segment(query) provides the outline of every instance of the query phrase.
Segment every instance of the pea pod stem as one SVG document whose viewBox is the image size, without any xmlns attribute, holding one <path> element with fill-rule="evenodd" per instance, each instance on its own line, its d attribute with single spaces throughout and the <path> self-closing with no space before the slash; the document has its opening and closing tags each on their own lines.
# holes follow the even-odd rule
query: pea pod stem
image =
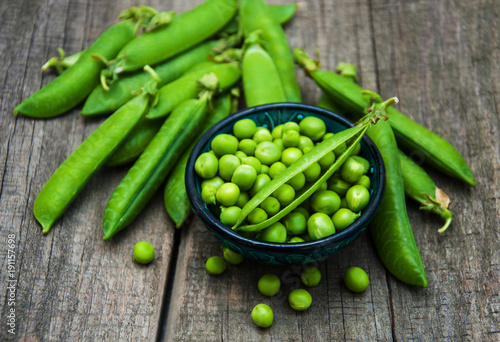
<svg viewBox="0 0 500 342">
<path fill-rule="evenodd" d="M 448 228 L 451 223 L 453 218 L 453 213 L 447 208 L 451 202 L 448 196 L 440 189 L 436 186 L 434 182 L 426 172 L 408 156 L 401 151 L 399 151 L 399 158 L 401 165 L 402 175 L 404 184 L 405 194 L 422 205 L 420 209 L 425 211 L 434 213 L 440 216 L 445 220 L 445 224 L 437 231 L 442 234 Z"/>
<path fill-rule="evenodd" d="M 459 179 L 473 186 L 477 185 L 473 174 L 464 158 L 448 141 L 412 120 L 393 107 L 389 107 L 386 112 L 390 118 L 389 122 L 393 130 L 399 145 L 404 150 L 413 151 L 417 150 L 421 152 L 426 162 L 449 176 Z M 356 84 L 352 78 L 344 77 L 333 72 L 319 69 L 318 63 L 308 56 L 304 49 L 296 48 L 294 52 L 296 63 L 301 66 L 322 90 L 335 100 L 338 105 L 345 109 L 346 113 L 354 120 L 364 115 L 365 109 L 369 107 L 374 93 L 366 93 L 365 89 Z"/>
<path fill-rule="evenodd" d="M 74 65 L 78 60 L 87 50 L 83 50 L 69 56 L 66 56 L 66 52 L 61 48 L 57 48 L 60 55 L 59 57 L 52 57 L 42 66 L 41 70 L 44 71 L 53 68 L 60 74 L 68 68 Z"/>
<path fill-rule="evenodd" d="M 370 125 L 366 124 L 359 127 L 363 128 L 353 136 L 347 140 L 354 139 L 350 146 L 342 153 L 321 177 L 310 186 L 302 192 L 288 205 L 270 218 L 258 224 L 242 226 L 233 229 L 240 231 L 259 231 L 270 226 L 284 217 L 297 207 L 308 198 L 325 182 L 331 177 L 350 156 L 354 150 L 356 145 L 362 138 L 369 126 Z M 259 193 L 255 196 L 260 196 L 263 194 Z M 336 148 L 333 146 L 332 150 Z"/>
<path fill-rule="evenodd" d="M 179 105 L 165 121 L 159 131 L 134 164 L 112 194 L 105 208 L 103 219 L 103 237 L 106 241 L 127 226 L 134 220 L 148 202 L 165 179 L 182 153 L 195 136 L 205 120 L 209 101 L 213 92 L 213 85 L 217 78 L 212 74 L 208 74 L 204 83 L 210 84 L 211 90 L 204 92 L 199 99 L 190 99 Z"/>
</svg>

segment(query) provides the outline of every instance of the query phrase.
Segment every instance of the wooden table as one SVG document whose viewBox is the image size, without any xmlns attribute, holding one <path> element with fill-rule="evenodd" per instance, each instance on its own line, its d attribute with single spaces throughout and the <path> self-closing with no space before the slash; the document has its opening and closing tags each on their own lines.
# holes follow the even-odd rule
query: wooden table
<svg viewBox="0 0 500 342">
<path fill-rule="evenodd" d="M 46 121 L 12 115 L 15 106 L 55 76 L 41 73 L 40 66 L 62 46 L 70 54 L 89 46 L 104 29 L 117 21 L 118 13 L 133 5 L 145 4 L 138 1 L 80 0 L 22 0 L 1 2 L 0 51 L 1 126 L 0 145 L 0 238 L 1 340 L 42 341 L 225 341 L 341 341 L 500 341 L 500 107 L 500 6 L 496 0 L 468 1 L 321 0 L 304 2 L 291 22 L 284 26 L 292 47 L 305 47 L 311 54 L 319 47 L 323 67 L 333 70 L 340 60 L 357 64 L 361 84 L 387 97 L 398 96 L 401 101 L 397 108 L 448 140 L 462 153 L 474 171 L 478 185 L 474 188 L 427 169 L 436 182 L 451 198 L 455 217 L 451 227 L 442 235 L 436 233 L 442 222 L 438 217 L 422 213 L 414 202 L 408 202 L 409 215 L 430 283 L 426 289 L 404 285 L 385 270 L 367 233 L 351 246 L 317 265 L 323 276 L 320 285 L 310 290 L 315 302 L 307 312 L 295 312 L 287 305 L 287 292 L 298 286 L 301 267 L 277 267 L 246 261 L 238 267 L 230 267 L 222 276 L 210 276 L 203 266 L 209 256 L 221 254 L 219 243 L 211 237 L 196 217 L 183 230 L 176 230 L 163 209 L 162 194 L 157 195 L 132 225 L 111 241 L 102 241 L 101 218 L 108 197 L 128 168 L 101 168 L 50 232 L 44 237 L 31 209 L 39 190 L 59 165 L 103 120 L 82 118 L 77 108 L 66 115 Z M 370 276 L 370 288 L 360 295 L 348 291 L 342 283 L 343 272 L 350 266 L 362 266 Z M 265 298 L 257 292 L 256 282 L 263 273 L 275 273 L 283 279 L 282 291 L 275 297 Z M 260 329 L 251 321 L 250 310 L 261 301 L 274 307 L 275 322 L 270 329 Z M 157 251 L 153 264 L 143 267 L 132 260 L 132 247 L 139 240 L 149 240 Z M 186 11 L 202 0 L 150 1 L 146 4 L 162 10 Z M 298 69 L 304 103 L 315 104 L 321 94 L 317 86 Z M 15 336 L 9 332 L 7 321 L 14 307 Z M 8 269 L 11 252 L 16 254 L 12 270 Z M 13 248 L 8 247 L 8 237 L 15 241 Z M 272 5 L 288 2 L 271 0 Z"/>
</svg>

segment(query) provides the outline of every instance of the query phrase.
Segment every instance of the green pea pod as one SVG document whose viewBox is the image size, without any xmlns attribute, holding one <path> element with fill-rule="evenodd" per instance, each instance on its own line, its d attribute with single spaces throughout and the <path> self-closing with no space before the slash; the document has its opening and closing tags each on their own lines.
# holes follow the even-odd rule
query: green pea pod
<svg viewBox="0 0 500 342">
<path fill-rule="evenodd" d="M 42 67 L 42 72 L 52 68 L 56 69 L 59 74 L 60 74 L 65 70 L 70 67 L 74 65 L 78 60 L 86 51 L 85 49 L 67 57 L 65 52 L 62 48 L 58 48 L 58 51 L 61 57 L 53 57 L 48 60 Z"/>
<path fill-rule="evenodd" d="M 271 225 L 280 220 L 296 208 L 307 199 L 323 184 L 332 176 L 351 155 L 356 148 L 356 144 L 360 141 L 369 126 L 365 124 L 355 135 L 350 138 L 346 138 L 343 142 L 349 141 L 351 142 L 350 146 L 341 154 L 322 176 L 317 179 L 313 184 L 301 190 L 301 191 L 290 204 L 268 219 L 257 224 L 251 225 L 241 226 L 235 229 L 241 231 L 259 231 L 270 226 Z M 316 149 L 320 150 L 324 147 L 317 146 L 310 151 L 311 152 Z M 327 151 L 331 151 L 336 148 L 334 147 Z M 335 146 L 339 146 L 342 142 L 340 142 Z M 260 192 L 255 196 L 261 196 Z M 317 152 L 315 150 L 311 155 Z"/>
<path fill-rule="evenodd" d="M 422 205 L 420 209 L 425 211 L 432 212 L 440 216 L 445 220 L 445 224 L 437 231 L 442 234 L 450 225 L 454 214 L 447 208 L 451 202 L 449 198 L 441 189 L 436 186 L 434 182 L 426 172 L 409 157 L 401 151 L 399 151 L 399 158 L 401 165 L 402 175 L 404 183 L 405 194 Z"/>
<path fill-rule="evenodd" d="M 297 79 L 292 54 L 284 30 L 271 14 L 269 7 L 264 0 L 242 0 L 240 4 L 240 18 L 244 35 L 247 36 L 251 33 L 260 30 L 264 48 L 269 54 L 274 61 L 279 73 L 283 88 L 284 88 L 287 100 L 291 102 L 301 102 L 301 97 L 300 88 Z"/>
<path fill-rule="evenodd" d="M 99 82 L 99 75 L 101 71 L 105 66 L 102 61 L 93 57 L 96 55 L 101 59 L 109 59 L 114 58 L 119 50 L 128 42 L 133 39 L 136 33 L 136 26 L 133 21 L 124 21 L 110 27 L 103 33 L 97 39 L 78 60 L 75 64 L 49 83 L 33 94 L 15 108 L 13 113 L 16 115 L 20 113 L 34 118 L 49 118 L 63 114 L 77 105 L 86 97 Z"/>
<path fill-rule="evenodd" d="M 145 65 L 154 65 L 188 49 L 205 40 L 210 37 L 226 25 L 233 17 L 236 13 L 237 9 L 237 0 L 207 0 L 190 10 L 175 16 L 168 26 L 160 27 L 138 36 L 121 49 L 116 60 L 107 72 L 112 76 L 124 72 L 134 71 L 141 68 Z"/>
<path fill-rule="evenodd" d="M 467 163 L 461 155 L 448 141 L 412 120 L 390 106 L 386 111 L 390 119 L 389 121 L 400 147 L 409 151 L 420 151 L 426 163 L 433 166 L 442 172 L 450 176 L 464 181 L 473 186 L 477 185 L 474 176 Z M 309 75 L 321 89 L 349 114 L 351 119 L 356 119 L 364 115 L 365 111 L 369 106 L 374 93 L 366 91 L 354 82 L 352 78 L 343 77 L 333 72 L 319 69 L 316 62 L 309 57 L 303 49 L 296 48 L 294 52 L 297 64 L 304 68 Z"/>
<path fill-rule="evenodd" d="M 134 127 L 147 110 L 148 104 L 148 95 L 143 93 L 127 103 L 108 118 L 91 134 L 81 144 L 59 167 L 49 179 L 41 190 L 35 201 L 33 211 L 36 218 L 42 226 L 43 233 L 47 233 L 53 224 L 64 212 L 90 178 L 112 153 L 120 143 Z"/>
<path fill-rule="evenodd" d="M 176 228 L 180 228 L 185 222 L 191 209 L 190 201 L 187 196 L 185 181 L 185 172 L 188 159 L 191 152 L 199 139 L 195 139 L 183 154 L 170 174 L 167 181 L 164 192 L 164 204 L 168 214 L 175 224 Z M 214 100 L 214 114 L 209 116 L 202 130 L 199 134 L 200 137 L 211 127 L 216 123 L 229 115 L 231 110 L 231 95 L 225 94 Z"/>
<path fill-rule="evenodd" d="M 380 122 L 369 129 L 367 133 L 377 146 L 382 156 L 386 171 L 386 188 L 381 204 L 370 225 L 370 230 L 378 253 L 385 266 L 395 277 L 408 284 L 427 287 L 427 280 L 421 257 L 417 246 L 414 237 L 407 213 L 404 188 L 398 152 L 397 144 L 389 122 L 391 118 L 386 122 Z M 386 102 L 379 104 L 375 104 L 375 110 L 379 109 L 383 110 L 390 103 Z"/>
<path fill-rule="evenodd" d="M 125 75 L 110 83 L 108 91 L 99 85 L 94 88 L 85 102 L 80 115 L 87 116 L 105 114 L 113 111 L 135 96 L 136 90 L 144 86 L 151 76 L 146 72 L 141 70 L 141 71 Z M 178 78 L 191 67 L 206 60 L 213 48 L 217 45 L 217 41 L 203 43 L 156 66 L 154 68 L 160 79 L 158 86 L 160 87 Z"/>
<path fill-rule="evenodd" d="M 152 119 L 166 116 L 177 106 L 185 100 L 196 98 L 201 89 L 197 80 L 207 73 L 214 73 L 219 81 L 219 87 L 221 91 L 225 90 L 233 86 L 239 80 L 241 73 L 238 63 L 233 62 L 229 63 L 217 64 L 202 69 L 195 72 L 190 72 L 186 75 L 164 86 L 158 90 L 157 97 L 157 101 L 156 105 L 151 107 L 146 117 Z"/>
<path fill-rule="evenodd" d="M 445 224 L 437 231 L 440 233 L 444 232 L 450 225 L 454 214 L 448 209 L 448 205 L 451 203 L 449 198 L 441 189 L 437 188 L 433 181 L 427 173 L 400 150 L 399 151 L 401 170 L 404 183 L 405 194 L 421 204 L 421 210 L 432 212 L 439 215 L 445 220 Z M 317 105 L 339 114 L 344 114 L 343 110 L 338 107 L 334 101 L 323 93 Z"/>
<path fill-rule="evenodd" d="M 243 223 L 247 216 L 275 191 L 282 185 L 298 174 L 306 169 L 311 165 L 319 160 L 328 153 L 347 141 L 352 138 L 356 139 L 358 135 L 363 134 L 366 129 L 366 125 L 362 125 L 349 128 L 323 141 L 306 153 L 295 162 L 289 166 L 287 170 L 279 175 L 269 182 L 254 196 L 244 205 L 236 222 L 232 229 L 238 230 L 238 227 Z M 253 227 L 246 229 L 255 229 Z"/>
<path fill-rule="evenodd" d="M 105 208 L 103 219 L 103 229 L 104 239 L 106 241 L 131 223 L 149 201 L 161 184 L 166 178 L 176 162 L 185 149 L 194 138 L 205 121 L 209 100 L 216 86 L 217 81 L 215 75 L 211 74 L 203 81 L 211 84 L 199 99 L 190 99 L 179 105 L 165 121 L 159 131 L 134 164 L 112 194 Z"/>
<path fill-rule="evenodd" d="M 242 62 L 242 79 L 245 98 L 247 107 L 255 106 L 269 103 L 282 102 L 286 102 L 286 96 L 278 71 L 274 62 L 266 51 L 257 43 L 250 43 L 245 50 Z"/>
<path fill-rule="evenodd" d="M 136 160 L 154 137 L 159 130 L 165 120 L 162 118 L 150 120 L 143 116 L 142 118 L 107 160 L 105 164 L 107 166 L 121 166 L 132 162 Z"/>
</svg>

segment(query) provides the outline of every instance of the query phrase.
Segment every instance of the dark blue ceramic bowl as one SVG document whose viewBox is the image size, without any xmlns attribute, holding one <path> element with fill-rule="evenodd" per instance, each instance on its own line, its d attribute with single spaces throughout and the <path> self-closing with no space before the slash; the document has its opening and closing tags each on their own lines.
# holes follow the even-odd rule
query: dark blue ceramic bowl
<svg viewBox="0 0 500 342">
<path fill-rule="evenodd" d="M 373 217 L 380 204 L 385 187 L 385 170 L 382 158 L 377 148 L 371 139 L 366 135 L 362 138 L 360 155 L 367 159 L 372 167 L 368 174 L 371 180 L 370 195 L 370 203 L 359 218 L 347 228 L 330 236 L 318 240 L 301 243 L 273 243 L 251 239 L 242 235 L 221 223 L 218 219 L 207 207 L 200 197 L 200 188 L 201 180 L 197 175 L 194 169 L 195 161 L 200 154 L 209 151 L 211 142 L 216 135 L 223 133 L 232 133 L 232 129 L 235 122 L 244 118 L 249 118 L 255 121 L 257 125 L 266 127 L 271 130 L 277 125 L 290 121 L 298 122 L 305 116 L 315 116 L 320 118 L 326 123 L 328 132 L 338 132 L 352 126 L 352 122 L 334 113 L 319 107 L 295 103 L 277 103 L 245 109 L 219 122 L 203 135 L 190 155 L 186 170 L 186 183 L 187 193 L 194 211 L 202 221 L 211 234 L 236 253 L 242 254 L 246 258 L 265 263 L 287 265 L 309 263 L 324 259 L 350 244 L 362 234 Z"/>
</svg>

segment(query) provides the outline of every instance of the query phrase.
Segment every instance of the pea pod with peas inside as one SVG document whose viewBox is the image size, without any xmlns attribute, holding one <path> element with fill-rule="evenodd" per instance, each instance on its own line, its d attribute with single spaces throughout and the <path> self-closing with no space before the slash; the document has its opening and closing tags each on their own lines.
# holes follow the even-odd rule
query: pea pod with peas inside
<svg viewBox="0 0 500 342">
<path fill-rule="evenodd" d="M 106 114 L 113 111 L 132 98 L 136 90 L 141 88 L 150 78 L 149 73 L 140 71 L 124 75 L 108 85 L 110 87 L 106 90 L 100 85 L 96 86 L 89 95 L 85 102 L 80 115 L 87 116 Z M 216 41 L 210 41 L 196 46 L 155 66 L 154 69 L 160 79 L 158 86 L 161 87 L 170 82 L 178 78 L 190 68 L 199 63 L 205 61 L 214 47 L 219 43 Z"/>
<path fill-rule="evenodd" d="M 398 150 L 400 158 L 399 159 L 401 166 L 401 172 L 404 183 L 405 194 L 409 197 L 421 204 L 421 210 L 434 213 L 442 217 L 446 223 L 437 231 L 440 233 L 444 232 L 450 225 L 454 214 L 447 208 L 451 202 L 449 198 L 441 189 L 437 188 L 434 182 L 424 169 L 414 162 L 400 150 Z M 328 109 L 338 114 L 344 114 L 344 110 L 338 106 L 332 99 L 323 94 L 318 103 L 318 106 Z"/>
<path fill-rule="evenodd" d="M 217 89 L 217 79 L 214 74 L 207 74 L 200 81 L 204 84 L 205 88 L 198 99 L 190 99 L 177 106 L 162 126 L 159 131 L 143 152 L 111 195 L 104 212 L 103 221 L 103 229 L 104 239 L 106 241 L 131 223 L 149 201 L 171 170 L 178 159 L 185 149 L 194 138 L 205 121 L 211 96 Z"/>
<path fill-rule="evenodd" d="M 63 114 L 77 105 L 90 93 L 95 86 L 99 84 L 99 75 L 101 71 L 105 66 L 101 60 L 95 58 L 94 56 L 98 56 L 102 59 L 113 59 L 121 48 L 135 37 L 137 28 L 135 23 L 131 20 L 127 20 L 114 25 L 101 34 L 91 46 L 78 58 L 77 62 L 52 81 L 44 86 L 21 103 L 14 109 L 14 115 L 21 114 L 31 117 L 43 119 L 57 116 Z"/>
<path fill-rule="evenodd" d="M 191 209 L 190 201 L 187 196 L 185 182 L 185 170 L 190 153 L 199 139 L 194 139 L 193 143 L 189 146 L 178 161 L 168 177 L 164 192 L 164 204 L 168 214 L 175 224 L 176 228 L 180 228 L 185 222 Z M 214 114 L 209 116 L 200 133 L 200 136 L 216 123 L 229 115 L 231 110 L 231 95 L 227 93 L 214 100 Z"/>
<path fill-rule="evenodd" d="M 237 0 L 208 0 L 188 11 L 176 15 L 168 26 L 158 28 L 147 32 L 135 38 L 122 48 L 118 53 L 116 59 L 103 74 L 107 78 L 115 79 L 120 73 L 133 71 L 141 68 L 145 65 L 154 65 L 188 49 L 207 39 L 221 29 L 233 18 L 237 11 Z"/>
<path fill-rule="evenodd" d="M 370 225 L 370 231 L 380 258 L 386 267 L 395 277 L 408 284 L 426 287 L 428 283 L 422 261 L 413 233 L 406 210 L 405 195 L 397 144 L 389 122 L 391 118 L 386 122 L 382 122 L 371 127 L 367 133 L 377 146 L 382 156 L 386 170 L 386 188 L 381 204 Z M 373 104 L 373 111 L 384 110 L 391 102 L 387 102 Z"/>
<path fill-rule="evenodd" d="M 58 168 L 43 187 L 35 200 L 33 211 L 36 219 L 42 224 L 43 233 L 47 233 L 55 221 L 59 218 L 92 176 L 113 152 L 146 112 L 151 94 L 144 92 L 125 104 L 106 120 L 88 137 L 82 143 Z"/>
<path fill-rule="evenodd" d="M 274 62 L 266 51 L 261 46 L 258 42 L 259 38 L 258 32 L 256 32 L 245 40 L 246 45 L 242 61 L 242 79 L 246 105 L 250 107 L 270 103 L 286 101 L 286 96 L 278 71 Z"/>
<path fill-rule="evenodd" d="M 464 181 L 472 186 L 476 185 L 473 173 L 465 160 L 461 155 L 448 141 L 412 120 L 394 108 L 389 107 L 387 111 L 389 118 L 389 122 L 393 130 L 399 145 L 403 150 L 421 152 L 426 162 L 447 175 Z M 303 49 L 296 48 L 294 52 L 296 63 L 301 66 L 322 90 L 336 102 L 338 106 L 343 108 L 352 120 L 364 115 L 365 109 L 369 107 L 374 93 L 368 92 L 354 82 L 352 78 L 342 76 L 330 71 L 319 69 L 317 62 L 313 61 Z"/>
<path fill-rule="evenodd" d="M 156 105 L 151 107 L 146 117 L 152 119 L 167 116 L 177 105 L 186 100 L 196 98 L 201 89 L 197 81 L 200 78 L 205 74 L 213 72 L 219 81 L 219 89 L 222 91 L 231 87 L 240 79 L 241 73 L 239 63 L 235 62 L 229 62 L 231 63 L 209 64 L 199 70 L 190 72 L 176 80 L 160 88 L 157 94 L 157 101 Z"/>
<path fill-rule="evenodd" d="M 251 33 L 261 29 L 261 38 L 265 49 L 273 60 L 278 70 L 287 101 L 294 102 L 301 102 L 301 94 L 296 75 L 292 54 L 284 31 L 280 24 L 274 19 L 269 10 L 269 7 L 264 0 L 242 0 L 240 4 L 240 19 L 243 30 L 243 34 L 247 36 Z"/>
</svg>

